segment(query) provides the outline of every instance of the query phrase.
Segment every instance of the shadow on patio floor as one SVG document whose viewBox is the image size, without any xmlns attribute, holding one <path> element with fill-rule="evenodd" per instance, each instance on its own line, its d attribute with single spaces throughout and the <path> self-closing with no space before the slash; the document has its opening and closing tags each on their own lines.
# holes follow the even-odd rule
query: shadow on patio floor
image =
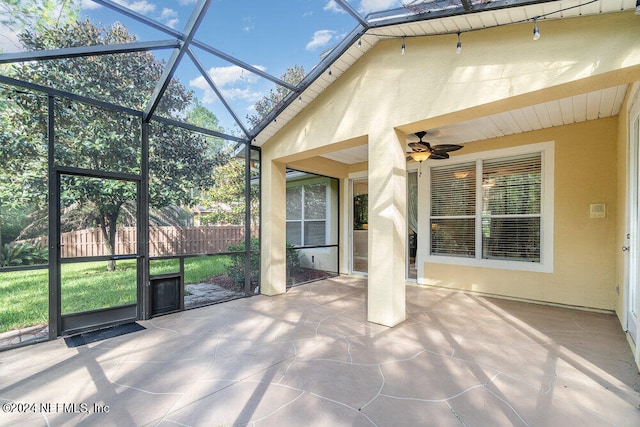
<svg viewBox="0 0 640 427">
<path fill-rule="evenodd" d="M 364 278 L 340 277 L 291 288 L 286 294 L 274 297 L 258 296 L 173 314 L 142 322 L 145 330 L 74 348 L 67 348 L 62 339 L 0 353 L 0 403 L 15 404 L 0 414 L 0 424 L 60 425 L 66 423 L 100 423 L 104 425 L 298 425 L 361 425 L 365 426 L 466 425 L 640 425 L 640 378 L 616 316 L 469 295 L 462 292 L 407 286 L 407 321 L 392 329 L 366 322 Z M 34 411 L 19 411 L 18 403 L 35 403 Z"/>
</svg>

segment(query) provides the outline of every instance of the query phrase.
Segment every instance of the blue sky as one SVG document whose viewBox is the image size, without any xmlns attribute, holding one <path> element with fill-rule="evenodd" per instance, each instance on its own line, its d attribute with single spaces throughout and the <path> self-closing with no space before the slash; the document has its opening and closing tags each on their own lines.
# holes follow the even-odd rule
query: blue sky
<svg viewBox="0 0 640 427">
<path fill-rule="evenodd" d="M 213 0 L 196 36 L 201 41 L 277 77 L 281 76 L 292 65 L 302 65 L 307 73 L 319 62 L 321 53 L 332 47 L 357 26 L 357 21 L 332 0 L 280 0 L 276 1 L 256 0 Z M 194 49 L 197 56 L 238 116 L 243 119 L 253 112 L 252 108 L 256 101 L 269 92 L 275 86 L 268 81 L 207 53 Z M 188 21 L 197 0 L 115 0 L 120 4 L 132 10 L 180 31 Z M 186 56 L 176 75 L 220 120 L 226 131 L 234 130 L 233 120 Z M 81 18 L 87 18 L 106 26 L 119 22 L 123 24 L 142 41 L 171 39 L 168 35 L 148 27 L 114 12 L 89 0 L 76 0 L 81 2 Z M 349 3 L 364 16 L 370 12 L 401 6 L 402 0 L 353 0 Z M 156 57 L 168 59 L 170 51 L 155 51 Z M 0 42 L 0 47 L 7 53 L 11 49 Z"/>
</svg>

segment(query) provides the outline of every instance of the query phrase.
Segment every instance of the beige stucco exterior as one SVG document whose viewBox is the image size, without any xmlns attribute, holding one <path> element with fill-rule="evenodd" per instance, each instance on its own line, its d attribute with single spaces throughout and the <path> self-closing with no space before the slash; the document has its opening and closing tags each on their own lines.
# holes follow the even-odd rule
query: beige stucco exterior
<svg viewBox="0 0 640 427">
<path fill-rule="evenodd" d="M 262 292 L 269 294 L 284 292 L 285 166 L 340 178 L 343 189 L 350 173 L 366 169 L 369 181 L 369 257 L 368 318 L 374 322 L 392 326 L 405 319 L 406 168 L 404 138 L 408 134 L 621 84 L 640 81 L 640 16 L 628 12 L 540 22 L 541 40 L 532 41 L 530 24 L 507 26 L 462 34 L 463 54 L 455 55 L 455 35 L 407 38 L 405 55 L 400 55 L 400 39 L 383 40 L 358 61 L 262 147 L 263 170 L 262 219 Z M 544 273 L 425 263 L 423 282 L 448 287 L 567 305 L 622 311 L 624 303 L 615 288 L 624 286 L 624 262 L 619 249 L 624 237 L 626 121 L 622 116 L 563 126 L 496 139 L 469 143 L 460 154 L 549 141 L 554 141 L 554 244 L 553 273 Z M 326 153 L 368 144 L 369 163 L 349 165 L 317 157 Z M 590 203 L 606 203 L 607 218 L 589 219 Z M 341 209 L 341 227 L 348 227 L 347 209 Z M 347 259 L 348 242 L 341 241 L 341 260 Z M 343 261 L 342 272 L 348 265 Z"/>
<path fill-rule="evenodd" d="M 428 263 L 424 264 L 424 282 L 433 285 L 512 297 L 570 305 L 610 310 L 614 309 L 616 299 L 615 288 L 616 284 L 615 245 L 617 209 L 616 139 L 618 126 L 617 118 L 608 118 L 469 144 L 465 148 L 465 154 L 548 141 L 554 141 L 554 200 L 553 273 L 547 273 Z M 605 203 L 608 215 L 604 218 L 590 218 L 590 207 L 591 203 Z"/>
</svg>

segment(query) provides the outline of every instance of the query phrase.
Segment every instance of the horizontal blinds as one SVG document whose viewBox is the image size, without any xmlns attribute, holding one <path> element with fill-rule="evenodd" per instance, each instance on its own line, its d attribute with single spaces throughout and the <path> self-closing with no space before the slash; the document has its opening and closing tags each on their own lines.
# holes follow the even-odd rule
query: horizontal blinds
<svg viewBox="0 0 640 427">
<path fill-rule="evenodd" d="M 542 189 L 541 184 L 542 161 L 540 152 L 526 156 L 483 161 L 482 184 L 483 200 L 482 207 L 482 238 L 483 258 L 513 260 L 532 262 L 540 262 L 541 204 Z"/>
<path fill-rule="evenodd" d="M 323 219 L 322 221 L 304 221 L 304 245 L 308 246 L 319 245 L 326 245 L 326 223 Z"/>
<path fill-rule="evenodd" d="M 541 211 L 541 153 L 522 157 L 491 160 L 483 161 L 482 183 L 483 191 L 483 215 L 539 215 Z"/>
<path fill-rule="evenodd" d="M 475 218 L 457 218 L 449 219 L 441 218 L 441 219 L 431 219 L 431 255 L 443 255 L 474 258 L 475 254 Z"/>
<path fill-rule="evenodd" d="M 475 257 L 476 165 L 475 161 L 452 166 L 434 167 L 430 169 L 431 187 L 431 217 L 430 221 L 431 237 L 431 254 L 465 257 Z"/>
<path fill-rule="evenodd" d="M 452 216 L 471 216 L 475 215 L 476 180 L 476 166 L 474 162 L 452 166 L 440 167 L 435 167 L 431 168 L 431 193 L 432 197 L 431 206 L 431 217 Z"/>
<path fill-rule="evenodd" d="M 287 221 L 286 226 L 286 243 L 296 246 L 300 246 L 302 242 L 301 243 L 302 238 L 301 231 L 301 221 Z"/>
<path fill-rule="evenodd" d="M 542 153 L 534 153 L 522 156 L 485 160 L 446 166 L 430 167 L 431 193 L 430 222 L 431 234 L 430 254 L 462 257 L 520 261 L 525 262 L 541 262 L 542 190 Z M 476 241 L 482 250 L 482 254 L 476 254 Z M 480 171 L 482 176 L 476 177 L 476 167 Z"/>
<path fill-rule="evenodd" d="M 538 216 L 531 218 L 483 218 L 483 258 L 488 259 L 494 259 L 515 260 L 529 262 L 540 262 L 540 246 L 541 220 Z"/>
<path fill-rule="evenodd" d="M 296 246 L 308 246 L 323 245 L 327 244 L 326 227 L 327 205 L 327 183 L 317 183 L 287 188 L 286 193 L 286 217 L 287 221 L 286 228 L 286 235 L 287 243 Z"/>
</svg>

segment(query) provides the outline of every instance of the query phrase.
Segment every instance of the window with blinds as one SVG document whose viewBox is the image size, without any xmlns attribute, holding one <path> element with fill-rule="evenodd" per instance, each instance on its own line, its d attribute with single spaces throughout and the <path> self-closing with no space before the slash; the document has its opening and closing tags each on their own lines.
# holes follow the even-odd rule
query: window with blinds
<svg viewBox="0 0 640 427">
<path fill-rule="evenodd" d="M 430 220 L 431 236 L 431 254 L 436 255 L 444 255 L 475 258 L 476 176 L 476 166 L 474 162 L 452 166 L 431 168 L 431 216 Z"/>
<path fill-rule="evenodd" d="M 430 223 L 431 229 L 430 254 L 438 256 L 461 257 L 479 260 L 497 260 L 541 263 L 542 219 L 542 154 L 538 152 L 519 156 L 479 160 L 452 165 L 430 167 Z"/>
<path fill-rule="evenodd" d="M 541 240 L 541 153 L 519 157 L 482 161 L 482 258 L 489 259 L 518 260 L 528 262 L 540 262 Z"/>
<path fill-rule="evenodd" d="M 287 243 L 297 246 L 314 246 L 326 244 L 327 190 L 326 184 L 322 183 L 317 183 L 287 188 L 286 201 L 287 208 L 286 235 Z"/>
</svg>

